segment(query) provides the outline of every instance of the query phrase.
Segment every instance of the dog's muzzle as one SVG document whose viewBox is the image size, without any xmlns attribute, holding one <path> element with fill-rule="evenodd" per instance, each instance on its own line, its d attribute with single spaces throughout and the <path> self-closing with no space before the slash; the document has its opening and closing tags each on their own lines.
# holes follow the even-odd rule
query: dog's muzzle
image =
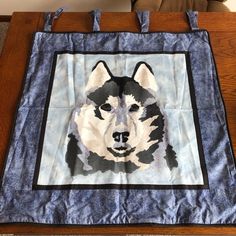
<svg viewBox="0 0 236 236">
<path fill-rule="evenodd" d="M 131 154 L 135 149 L 136 148 L 132 148 L 127 142 L 129 138 L 129 132 L 125 131 L 126 132 L 114 132 L 112 136 L 115 142 L 112 148 L 108 148 L 106 149 L 114 155 L 112 156 L 119 157 L 125 157 Z"/>
</svg>

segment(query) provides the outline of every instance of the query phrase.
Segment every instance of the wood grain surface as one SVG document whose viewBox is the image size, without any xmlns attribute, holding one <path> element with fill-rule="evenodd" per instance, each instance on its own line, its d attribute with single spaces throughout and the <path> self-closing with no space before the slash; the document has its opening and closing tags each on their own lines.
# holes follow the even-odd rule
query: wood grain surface
<svg viewBox="0 0 236 236">
<path fill-rule="evenodd" d="M 18 101 L 22 93 L 23 81 L 29 55 L 34 31 L 42 31 L 43 19 L 43 13 L 14 13 L 12 17 L 5 45 L 0 58 L 0 163 L 0 170 L 2 170 L 9 143 L 11 131 L 13 127 Z M 226 108 L 229 130 L 231 135 L 234 152 L 236 152 L 236 47 L 236 13 L 199 13 L 199 27 L 206 29 L 210 32 L 211 41 L 217 65 L 221 88 Z M 130 233 L 149 234 L 212 234 L 217 235 L 236 234 L 236 227 L 216 226 L 129 226 L 104 226 L 98 227 L 92 226 L 88 227 L 76 226 L 55 226 L 31 224 L 2 224 L 0 227 L 0 233 L 41 234 L 126 234 Z M 186 17 L 184 13 L 152 13 L 151 18 L 150 31 L 169 31 L 174 32 L 189 31 Z M 139 27 L 135 13 L 103 13 L 101 21 L 101 31 L 126 31 L 139 32 Z M 69 31 L 90 32 L 92 27 L 92 19 L 89 13 L 63 13 L 61 17 L 55 22 L 54 31 Z"/>
</svg>

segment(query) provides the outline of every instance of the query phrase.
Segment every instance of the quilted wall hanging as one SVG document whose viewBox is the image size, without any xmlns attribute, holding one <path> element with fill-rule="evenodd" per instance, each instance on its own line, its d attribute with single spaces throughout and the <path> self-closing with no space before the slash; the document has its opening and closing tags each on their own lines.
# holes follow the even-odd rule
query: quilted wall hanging
<svg viewBox="0 0 236 236">
<path fill-rule="evenodd" d="M 20 222 L 54 224 L 100 225 L 105 224 L 181 224 L 232 225 L 236 223 L 236 173 L 234 157 L 228 134 L 224 107 L 218 82 L 218 77 L 207 31 L 198 29 L 197 12 L 187 12 L 191 31 L 185 33 L 149 32 L 149 12 L 136 12 L 141 28 L 141 33 L 123 32 L 100 32 L 100 11 L 93 11 L 93 33 L 63 33 L 51 32 L 53 22 L 62 12 L 61 8 L 54 14 L 48 14 L 45 22 L 44 31 L 35 34 L 23 91 L 1 182 L 0 201 L 0 223 Z"/>
</svg>

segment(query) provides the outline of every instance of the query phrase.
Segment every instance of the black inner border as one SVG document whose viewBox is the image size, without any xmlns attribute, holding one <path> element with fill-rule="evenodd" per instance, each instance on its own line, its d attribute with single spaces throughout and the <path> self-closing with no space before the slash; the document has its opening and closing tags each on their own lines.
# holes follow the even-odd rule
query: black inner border
<svg viewBox="0 0 236 236">
<path fill-rule="evenodd" d="M 34 174 L 32 189 L 35 190 L 59 190 L 82 189 L 164 189 L 208 189 L 209 185 L 207 171 L 205 162 L 203 149 L 200 128 L 198 115 L 196 101 L 195 93 L 191 68 L 190 57 L 189 52 L 185 51 L 181 51 L 169 52 L 165 51 L 149 52 L 139 52 L 119 51 L 113 52 L 101 51 L 97 52 L 67 51 L 56 51 L 54 54 L 47 96 L 44 110 L 44 114 L 41 129 L 40 139 L 39 141 L 37 157 Z M 144 185 L 132 184 L 128 185 L 116 184 L 77 184 L 55 185 L 39 185 L 37 184 L 40 168 L 43 145 L 49 106 L 52 89 L 57 61 L 57 56 L 64 53 L 73 54 L 102 54 L 114 55 L 117 54 L 134 54 L 138 55 L 147 54 L 185 54 L 187 72 L 188 76 L 190 94 L 193 112 L 194 123 L 198 146 L 199 155 L 204 185 L 183 185 L 185 184 L 177 185 Z"/>
</svg>

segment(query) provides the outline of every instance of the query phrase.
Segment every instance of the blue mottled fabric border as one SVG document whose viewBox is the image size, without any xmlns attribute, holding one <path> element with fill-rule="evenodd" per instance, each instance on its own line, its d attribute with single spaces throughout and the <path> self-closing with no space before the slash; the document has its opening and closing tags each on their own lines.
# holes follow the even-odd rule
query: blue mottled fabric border
<svg viewBox="0 0 236 236">
<path fill-rule="evenodd" d="M 137 224 L 142 223 L 165 224 L 236 224 L 236 172 L 233 154 L 228 135 L 224 107 L 219 87 L 216 69 L 207 31 L 200 30 L 188 33 L 131 33 L 127 32 L 101 33 L 60 33 L 38 32 L 35 35 L 23 92 L 18 111 L 2 182 L 0 193 L 0 223 L 15 222 L 24 222 L 54 224 L 79 224 L 83 225 L 98 224 Z M 209 189 L 190 190 L 186 189 L 146 190 L 124 189 L 53 190 L 31 190 L 34 179 L 34 172 L 42 123 L 52 67 L 54 52 L 65 51 L 95 52 L 99 53 L 106 52 L 160 52 L 164 51 L 169 52 L 185 51 L 189 53 L 196 99 L 197 109 L 209 183 Z"/>
</svg>

